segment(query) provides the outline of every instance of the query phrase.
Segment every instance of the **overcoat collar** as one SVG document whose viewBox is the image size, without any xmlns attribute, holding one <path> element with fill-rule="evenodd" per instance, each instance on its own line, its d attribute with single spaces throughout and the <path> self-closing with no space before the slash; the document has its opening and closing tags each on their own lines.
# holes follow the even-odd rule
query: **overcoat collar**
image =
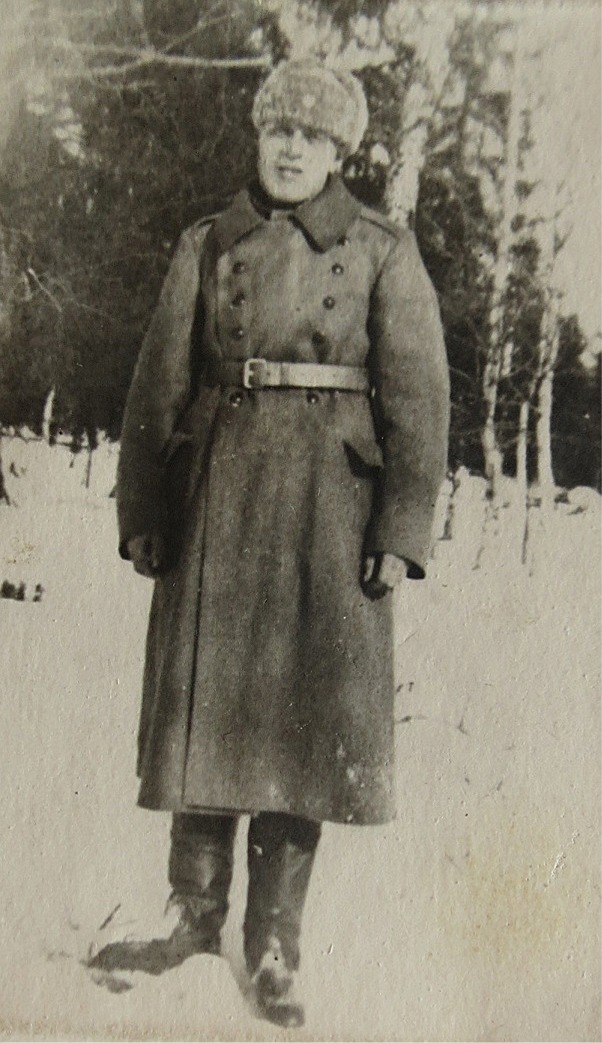
<svg viewBox="0 0 602 1043">
<path fill-rule="evenodd" d="M 321 252 L 327 251 L 342 237 L 359 214 L 362 206 L 349 192 L 340 178 L 334 176 L 318 196 L 299 205 L 291 214 L 291 219 L 299 224 L 312 244 Z M 266 218 L 255 206 L 247 188 L 237 194 L 229 208 L 216 219 L 212 227 L 219 256 L 228 251 L 235 243 L 265 222 Z"/>
</svg>

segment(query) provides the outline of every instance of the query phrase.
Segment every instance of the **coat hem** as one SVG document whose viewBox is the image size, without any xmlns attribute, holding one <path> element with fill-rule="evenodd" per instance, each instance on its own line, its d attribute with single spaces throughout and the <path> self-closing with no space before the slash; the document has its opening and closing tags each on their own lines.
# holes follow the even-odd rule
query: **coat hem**
<svg viewBox="0 0 602 1043">
<path fill-rule="evenodd" d="M 191 805 L 180 802 L 156 802 L 139 798 L 137 804 L 140 808 L 151 811 L 184 814 L 212 815 L 253 816 L 263 813 L 284 814 L 319 822 L 339 825 L 372 826 L 384 826 L 397 819 L 397 808 L 382 814 L 384 815 L 365 817 L 357 813 L 346 816 L 308 814 L 307 810 L 293 810 L 289 808 L 279 807 L 261 808 Z"/>
</svg>

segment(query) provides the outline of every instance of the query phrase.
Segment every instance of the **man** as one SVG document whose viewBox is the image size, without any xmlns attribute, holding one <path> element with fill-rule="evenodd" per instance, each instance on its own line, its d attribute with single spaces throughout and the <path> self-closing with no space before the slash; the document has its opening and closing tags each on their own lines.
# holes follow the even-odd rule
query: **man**
<svg viewBox="0 0 602 1043">
<path fill-rule="evenodd" d="M 251 814 L 248 841 L 249 888 L 244 928 L 245 955 L 262 1015 L 283 1026 L 300 1025 L 305 1013 L 296 992 L 301 917 L 322 822 L 384 823 L 394 816 L 392 627 L 390 589 L 406 577 L 422 578 L 428 556 L 434 505 L 445 467 L 448 420 L 448 376 L 437 303 L 412 235 L 356 201 L 338 177 L 343 159 L 357 149 L 367 125 L 367 107 L 361 86 L 353 76 L 305 61 L 281 63 L 269 76 L 254 99 L 253 120 L 258 132 L 258 182 L 239 193 L 227 211 L 191 226 L 180 239 L 137 365 L 124 417 L 118 479 L 120 550 L 140 574 L 156 578 L 149 628 L 139 742 L 140 805 L 173 812 L 169 874 L 175 938 L 191 951 L 219 953 L 220 933 L 227 912 L 235 826 L 240 813 Z"/>
</svg>

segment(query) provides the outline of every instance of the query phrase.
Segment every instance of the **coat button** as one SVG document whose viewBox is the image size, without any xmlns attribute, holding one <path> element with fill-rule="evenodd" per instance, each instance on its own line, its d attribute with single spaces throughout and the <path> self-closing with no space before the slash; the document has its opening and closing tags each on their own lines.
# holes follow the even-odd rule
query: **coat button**
<svg viewBox="0 0 602 1043">
<path fill-rule="evenodd" d="M 238 275 L 244 273 L 246 269 L 246 264 L 242 261 L 236 261 L 233 265 L 232 270 L 234 274 Z"/>
<path fill-rule="evenodd" d="M 344 266 L 337 262 L 332 266 L 331 270 L 333 274 L 338 275 L 342 274 L 344 271 Z"/>
<path fill-rule="evenodd" d="M 231 303 L 233 307 L 239 307 L 246 303 L 246 297 L 244 293 L 240 292 L 241 293 L 236 294 Z"/>
<path fill-rule="evenodd" d="M 319 400 L 319 397 L 317 393 L 313 391 L 308 391 L 307 396 L 307 402 L 311 405 L 317 404 Z"/>
<path fill-rule="evenodd" d="M 335 298 L 329 295 L 324 298 L 323 302 L 323 306 L 328 310 L 332 310 L 335 305 Z"/>
<path fill-rule="evenodd" d="M 342 235 L 337 241 L 337 245 L 341 246 L 345 246 L 348 245 L 349 240 L 347 236 L 346 235 Z"/>
<path fill-rule="evenodd" d="M 231 330 L 231 335 L 234 339 L 238 340 L 242 340 L 245 335 L 245 330 L 241 327 L 236 327 Z"/>
<path fill-rule="evenodd" d="M 230 404 L 234 407 L 240 406 L 243 400 L 243 395 L 241 391 L 235 391 L 230 394 L 229 399 Z"/>
</svg>

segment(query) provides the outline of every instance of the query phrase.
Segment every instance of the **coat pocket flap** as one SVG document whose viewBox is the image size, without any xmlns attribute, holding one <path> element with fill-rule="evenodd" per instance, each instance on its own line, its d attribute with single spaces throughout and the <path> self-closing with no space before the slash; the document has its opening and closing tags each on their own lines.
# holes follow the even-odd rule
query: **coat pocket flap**
<svg viewBox="0 0 602 1043">
<path fill-rule="evenodd" d="M 164 459 L 166 463 L 171 459 L 182 445 L 188 443 L 193 443 L 195 450 L 203 450 L 211 432 L 219 400 L 219 388 L 202 387 L 196 397 L 188 406 L 178 421 L 177 426 L 166 445 Z"/>
<path fill-rule="evenodd" d="M 368 468 L 382 468 L 384 464 L 382 450 L 376 441 L 368 437 L 352 437 L 344 437 L 343 443 L 349 456 L 350 453 Z"/>
</svg>

